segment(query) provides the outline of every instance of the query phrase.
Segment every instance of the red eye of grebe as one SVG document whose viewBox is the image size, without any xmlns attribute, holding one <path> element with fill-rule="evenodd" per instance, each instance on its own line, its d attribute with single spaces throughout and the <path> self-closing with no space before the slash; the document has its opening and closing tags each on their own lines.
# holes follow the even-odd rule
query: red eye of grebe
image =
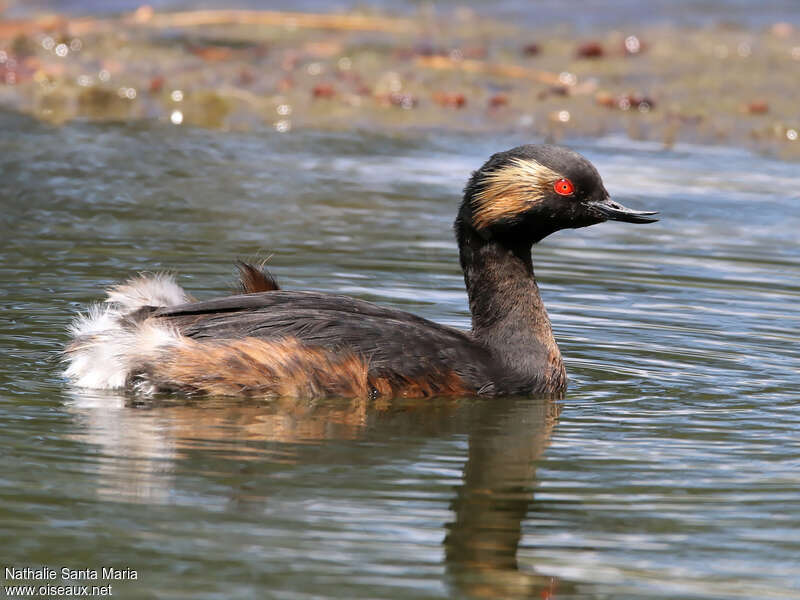
<svg viewBox="0 0 800 600">
<path fill-rule="evenodd" d="M 554 185 L 554 189 L 557 194 L 566 196 L 571 195 L 574 191 L 574 187 L 571 181 L 567 179 L 563 178 L 557 181 Z"/>
</svg>

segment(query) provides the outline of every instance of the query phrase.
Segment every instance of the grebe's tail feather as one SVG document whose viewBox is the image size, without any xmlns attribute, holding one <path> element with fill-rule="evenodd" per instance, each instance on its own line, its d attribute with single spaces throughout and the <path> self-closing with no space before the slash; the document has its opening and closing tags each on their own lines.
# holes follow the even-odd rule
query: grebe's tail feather
<svg viewBox="0 0 800 600">
<path fill-rule="evenodd" d="M 280 289 L 276 279 L 265 267 L 263 261 L 258 267 L 240 260 L 236 262 L 236 266 L 239 272 L 239 281 L 235 291 L 240 294 L 249 294 L 262 292 L 275 291 Z"/>
<path fill-rule="evenodd" d="M 105 301 L 90 307 L 87 313 L 77 315 L 69 329 L 72 340 L 64 352 L 67 365 L 64 375 L 77 386 L 101 389 L 124 388 L 142 357 L 155 355 L 179 342 L 182 337 L 175 328 L 150 320 L 133 318 L 135 313 L 146 307 L 169 307 L 191 302 L 192 298 L 181 288 L 170 274 L 144 274 L 109 289 Z"/>
</svg>

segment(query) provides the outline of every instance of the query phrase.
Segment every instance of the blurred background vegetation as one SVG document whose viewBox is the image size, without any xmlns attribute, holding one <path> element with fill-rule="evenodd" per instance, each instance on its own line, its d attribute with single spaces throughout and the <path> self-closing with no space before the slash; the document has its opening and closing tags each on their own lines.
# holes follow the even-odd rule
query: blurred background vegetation
<svg viewBox="0 0 800 600">
<path fill-rule="evenodd" d="M 445 2 L 433 4 L 376 0 L 365 5 L 318 0 L 260 3 L 189 2 L 162 0 L 147 6 L 128 1 L 77 0 L 24 2 L 11 0 L 4 3 L 0 31 L 0 104 L 56 124 L 76 119 L 107 121 L 158 119 L 167 125 L 235 129 L 270 127 L 286 134 L 299 127 L 335 129 L 443 128 L 464 131 L 527 131 L 550 139 L 615 134 L 672 145 L 677 141 L 741 145 L 785 157 L 800 157 L 800 118 L 796 102 L 800 49 L 800 34 L 792 22 L 795 10 L 791 2 L 751 3 L 729 0 L 640 3 L 628 0 L 584 2 Z"/>
</svg>

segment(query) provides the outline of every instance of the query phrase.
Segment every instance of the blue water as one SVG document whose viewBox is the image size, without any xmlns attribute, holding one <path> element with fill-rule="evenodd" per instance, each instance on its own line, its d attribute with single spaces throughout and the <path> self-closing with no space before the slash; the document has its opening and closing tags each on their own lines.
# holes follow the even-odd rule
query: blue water
<svg viewBox="0 0 800 600">
<path fill-rule="evenodd" d="M 562 402 L 523 398 L 379 402 L 183 400 L 148 402 L 130 395 L 72 389 L 61 378 L 58 357 L 71 316 L 113 284 L 141 270 L 175 270 L 180 283 L 199 298 L 228 293 L 234 258 L 266 255 L 284 288 L 342 291 L 466 329 L 470 320 L 450 227 L 465 179 L 489 154 L 524 141 L 516 136 L 473 137 L 450 134 L 292 131 L 240 133 L 164 127 L 158 124 L 49 126 L 2 113 L 0 132 L 0 309 L 2 313 L 0 379 L 0 565 L 135 569 L 140 579 L 112 584 L 122 598 L 708 598 L 797 598 L 800 593 L 800 412 L 800 321 L 799 178 L 795 165 L 732 150 L 682 146 L 671 151 L 619 139 L 570 142 L 595 162 L 613 196 L 631 208 L 660 210 L 662 221 L 645 227 L 619 223 L 557 233 L 534 249 L 536 271 L 570 375 L 570 391 Z"/>
</svg>

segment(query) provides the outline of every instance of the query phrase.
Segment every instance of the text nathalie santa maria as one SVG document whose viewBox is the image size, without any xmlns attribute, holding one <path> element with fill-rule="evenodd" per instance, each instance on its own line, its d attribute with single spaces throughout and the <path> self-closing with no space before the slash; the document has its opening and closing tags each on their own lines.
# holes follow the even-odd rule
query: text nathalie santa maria
<svg viewBox="0 0 800 600">
<path fill-rule="evenodd" d="M 70 581 L 90 581 L 107 580 L 118 581 L 138 579 L 138 574 L 136 570 L 128 568 L 105 567 L 97 568 L 75 569 L 64 567 L 58 569 L 50 567 L 33 568 L 27 567 L 23 568 L 5 567 L 5 580 L 10 581 L 52 581 L 59 578 Z"/>
</svg>

